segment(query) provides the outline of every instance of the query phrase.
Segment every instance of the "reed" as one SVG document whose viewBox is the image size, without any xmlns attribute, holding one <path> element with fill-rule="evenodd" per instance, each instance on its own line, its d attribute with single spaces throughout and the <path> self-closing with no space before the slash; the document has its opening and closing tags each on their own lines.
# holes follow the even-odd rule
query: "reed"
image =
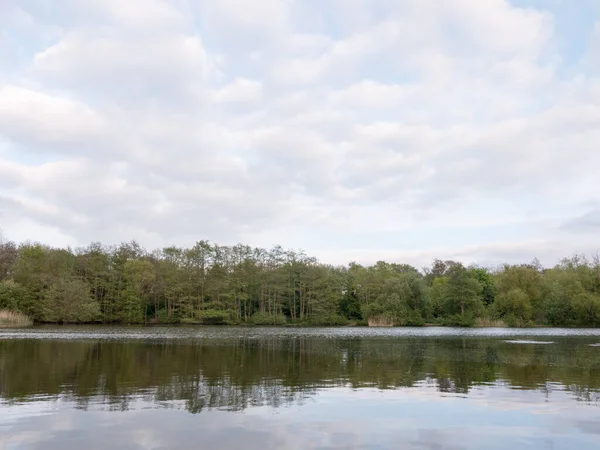
<svg viewBox="0 0 600 450">
<path fill-rule="evenodd" d="M 478 328 L 505 328 L 508 326 L 507 325 L 503 320 L 499 319 L 495 320 L 482 318 L 477 318 L 474 326 Z"/>
<path fill-rule="evenodd" d="M 371 327 L 390 327 L 394 326 L 394 322 L 391 318 L 384 316 L 374 316 L 376 317 L 372 317 L 368 318 L 368 326 Z"/>
<path fill-rule="evenodd" d="M 0 327 L 23 327 L 32 325 L 33 321 L 27 316 L 21 313 L 8 310 L 0 310 Z"/>
</svg>

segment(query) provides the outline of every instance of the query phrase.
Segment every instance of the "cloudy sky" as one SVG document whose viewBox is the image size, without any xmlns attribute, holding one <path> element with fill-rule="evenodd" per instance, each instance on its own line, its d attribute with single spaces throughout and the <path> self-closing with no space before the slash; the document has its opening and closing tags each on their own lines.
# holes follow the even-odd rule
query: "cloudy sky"
<svg viewBox="0 0 600 450">
<path fill-rule="evenodd" d="M 190 245 L 201 238 L 220 243 L 300 248 L 328 263 L 386 260 L 426 264 L 436 257 L 483 263 L 531 261 L 536 256 L 546 265 L 575 252 L 594 253 L 600 247 L 600 2 L 594 0 L 64 0 L 1 0 L 0 5 L 0 224 L 5 238 L 17 241 L 35 240 L 54 245 L 84 245 L 96 240 L 108 244 L 135 239 L 148 248 L 170 245 Z"/>
</svg>

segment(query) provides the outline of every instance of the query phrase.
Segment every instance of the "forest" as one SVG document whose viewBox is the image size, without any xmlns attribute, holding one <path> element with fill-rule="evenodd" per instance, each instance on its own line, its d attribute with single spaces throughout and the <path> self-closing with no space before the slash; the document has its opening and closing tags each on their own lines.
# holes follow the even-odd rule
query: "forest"
<svg viewBox="0 0 600 450">
<path fill-rule="evenodd" d="M 278 245 L 269 250 L 242 245 L 224 246 L 201 240 L 190 248 L 169 247 L 148 252 L 134 241 L 111 247 L 93 243 L 84 248 L 55 248 L 37 243 L 22 243 L 0 240 L 0 310 L 21 313 L 37 323 L 163 324 L 172 323 L 206 324 L 301 325 L 351 325 L 404 326 L 440 325 L 457 326 L 509 326 L 600 327 L 600 258 L 577 255 L 564 259 L 553 268 L 545 268 L 536 260 L 530 263 L 495 267 L 466 266 L 457 261 L 434 260 L 429 267 L 417 268 L 410 265 L 380 261 L 368 267 L 352 262 L 345 266 L 334 266 L 323 263 L 301 251 L 286 250 Z"/>
</svg>

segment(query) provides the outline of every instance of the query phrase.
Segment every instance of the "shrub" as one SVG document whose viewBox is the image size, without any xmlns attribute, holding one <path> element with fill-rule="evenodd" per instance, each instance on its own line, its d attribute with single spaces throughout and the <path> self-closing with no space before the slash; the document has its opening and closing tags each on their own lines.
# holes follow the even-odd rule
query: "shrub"
<svg viewBox="0 0 600 450">
<path fill-rule="evenodd" d="M 449 316 L 443 319 L 442 320 L 442 324 L 447 326 L 462 327 L 471 327 L 475 326 L 476 319 L 472 313 L 465 313 L 464 315 L 458 314 Z"/>
<path fill-rule="evenodd" d="M 165 324 L 172 323 L 179 323 L 181 320 L 178 314 L 173 312 L 169 318 L 169 311 L 166 309 L 161 309 L 157 311 L 156 315 L 156 319 L 157 323 L 161 323 Z"/>
<path fill-rule="evenodd" d="M 412 327 L 423 326 L 425 325 L 425 321 L 421 315 L 416 312 L 412 312 L 406 315 L 406 316 L 399 325 L 404 326 Z"/>
<path fill-rule="evenodd" d="M 250 323 L 257 325 L 284 325 L 288 322 L 285 316 L 281 314 L 275 314 L 264 313 L 258 312 L 251 316 Z"/>
<path fill-rule="evenodd" d="M 348 323 L 348 320 L 341 316 L 336 314 L 330 314 L 326 315 L 321 315 L 314 317 L 310 317 L 309 324 L 317 326 L 329 326 L 344 325 Z"/>
<path fill-rule="evenodd" d="M 518 288 L 514 288 L 497 296 L 495 304 L 493 306 L 499 318 L 504 318 L 509 324 L 509 317 L 515 318 L 510 320 L 515 320 L 519 323 L 527 323 L 533 318 L 533 308 L 530 299 L 524 291 Z"/>
<path fill-rule="evenodd" d="M 221 325 L 230 324 L 231 322 L 229 315 L 226 311 L 223 311 L 211 309 L 208 309 L 200 312 L 199 317 L 202 324 L 211 325 Z"/>
</svg>

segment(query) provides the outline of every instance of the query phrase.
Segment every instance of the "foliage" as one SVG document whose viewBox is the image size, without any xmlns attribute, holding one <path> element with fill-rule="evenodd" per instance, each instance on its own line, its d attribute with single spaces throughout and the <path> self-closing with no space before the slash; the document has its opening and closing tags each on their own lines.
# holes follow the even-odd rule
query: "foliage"
<svg viewBox="0 0 600 450">
<path fill-rule="evenodd" d="M 12 311 L 24 313 L 26 314 L 32 310 L 32 305 L 34 302 L 31 298 L 30 292 L 23 286 L 11 280 L 0 281 L 0 309 L 6 309 Z"/>
<path fill-rule="evenodd" d="M 230 319 L 229 315 L 227 311 L 223 311 L 212 309 L 208 309 L 199 313 L 199 317 L 202 324 L 211 325 L 224 325 L 230 323 Z"/>
<path fill-rule="evenodd" d="M 85 282 L 75 279 L 58 279 L 49 288 L 45 293 L 42 312 L 43 322 L 66 323 L 92 322 L 99 318 L 100 312 L 99 307 L 90 292 L 89 287 Z"/>
<path fill-rule="evenodd" d="M 424 324 L 424 318 L 427 313 L 427 288 L 423 276 L 413 267 L 405 265 L 390 264 L 380 261 L 374 266 L 366 269 L 355 267 L 355 272 L 358 279 L 356 295 L 365 317 L 371 321 L 388 322 L 398 325 L 419 325 Z"/>
<path fill-rule="evenodd" d="M 473 318 L 481 314 L 483 310 L 483 306 L 482 297 L 483 287 L 479 282 L 472 272 L 468 271 L 463 265 L 459 263 L 451 267 L 447 272 L 446 276 L 447 280 L 443 285 L 439 294 L 443 306 L 443 310 L 448 317 L 454 317 L 460 314 L 463 318 L 461 322 L 466 320 L 465 315 L 473 316 Z"/>
<path fill-rule="evenodd" d="M 547 323 L 553 326 L 567 326 L 576 324 L 575 312 L 573 308 L 574 299 L 585 291 L 581 283 L 576 274 L 571 271 L 565 271 L 553 269 L 547 272 L 545 278 L 543 288 L 543 312 Z"/>
<path fill-rule="evenodd" d="M 583 292 L 576 295 L 573 300 L 573 308 L 580 326 L 600 327 L 600 295 L 595 293 Z"/>
<path fill-rule="evenodd" d="M 340 315 L 352 320 L 362 320 L 362 314 L 360 302 L 356 292 L 356 286 L 352 285 L 343 293 L 340 303 L 339 310 Z"/>
<path fill-rule="evenodd" d="M 159 323 L 250 324 L 275 325 L 287 323 L 317 325 L 339 325 L 376 322 L 405 326 L 419 326 L 428 323 L 468 326 L 478 323 L 502 321 L 512 326 L 544 325 L 557 326 L 600 326 L 600 257 L 589 259 L 578 255 L 564 259 L 553 268 L 545 269 L 536 261 L 528 264 L 506 265 L 494 269 L 464 265 L 454 260 L 434 260 L 431 267 L 418 270 L 410 265 L 379 261 L 369 267 L 354 263 L 340 267 L 324 264 L 300 251 L 285 250 L 277 245 L 271 249 L 252 248 L 244 245 L 222 246 L 201 240 L 190 248 L 168 247 L 148 252 L 133 240 L 110 248 L 95 242 L 84 248 L 54 248 L 36 243 L 17 244 L 0 239 L 0 307 L 27 315 L 37 322 Z"/>
<path fill-rule="evenodd" d="M 285 325 L 287 321 L 285 316 L 280 314 L 278 315 L 273 315 L 266 313 L 259 313 L 254 314 L 251 318 L 251 323 L 255 325 Z"/>
<path fill-rule="evenodd" d="M 432 285 L 430 292 L 429 305 L 429 312 L 430 316 L 434 319 L 441 317 L 444 313 L 444 309 L 445 297 L 447 288 L 447 284 L 449 280 L 447 276 L 441 276 L 433 280 Z"/>
<path fill-rule="evenodd" d="M 482 297 L 483 303 L 487 306 L 492 305 L 496 299 L 497 289 L 494 280 L 493 273 L 486 268 L 478 267 L 471 267 L 469 270 L 472 276 L 481 284 L 482 288 Z"/>
<path fill-rule="evenodd" d="M 309 320 L 308 324 L 315 326 L 339 326 L 348 324 L 348 319 L 336 313 L 328 313 L 330 314 L 314 316 Z"/>
<path fill-rule="evenodd" d="M 515 321 L 521 321 L 525 323 L 529 322 L 532 318 L 533 308 L 529 296 L 521 289 L 517 287 L 510 290 L 510 291 L 499 294 L 494 305 L 496 314 L 498 318 L 506 318 L 512 322 Z"/>
<path fill-rule="evenodd" d="M 169 310 L 165 309 L 161 309 L 155 314 L 155 318 L 153 321 L 157 323 L 166 324 L 176 324 L 181 322 L 181 319 L 178 314 L 172 314 Z"/>
<path fill-rule="evenodd" d="M 476 318 L 475 314 L 471 311 L 464 312 L 466 313 L 448 315 L 441 320 L 441 324 L 445 326 L 460 327 L 472 327 L 476 325 Z"/>
</svg>

